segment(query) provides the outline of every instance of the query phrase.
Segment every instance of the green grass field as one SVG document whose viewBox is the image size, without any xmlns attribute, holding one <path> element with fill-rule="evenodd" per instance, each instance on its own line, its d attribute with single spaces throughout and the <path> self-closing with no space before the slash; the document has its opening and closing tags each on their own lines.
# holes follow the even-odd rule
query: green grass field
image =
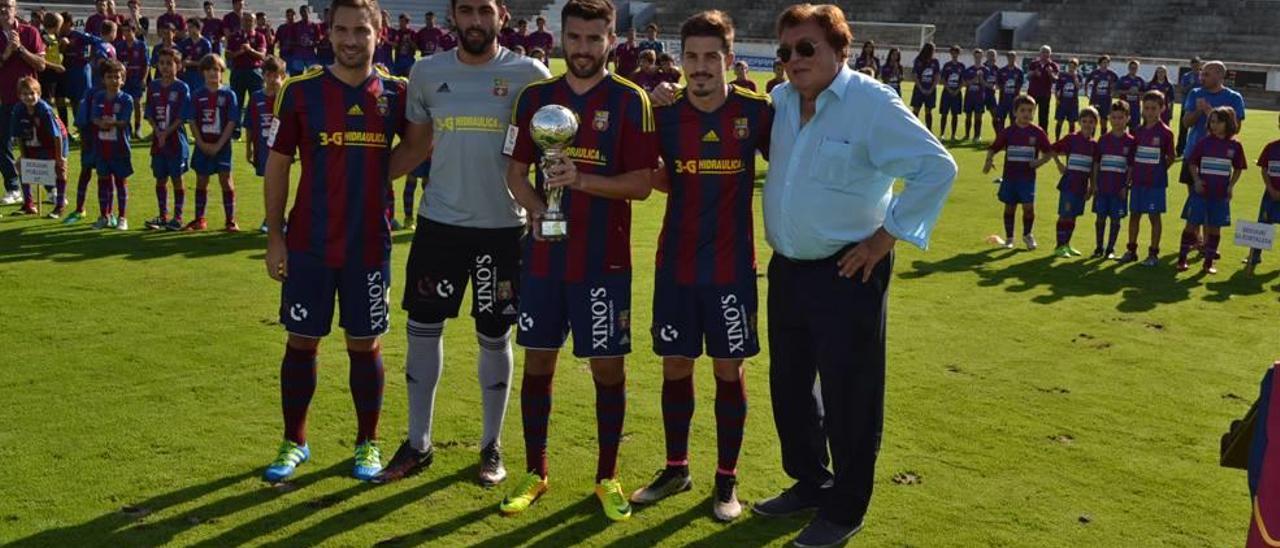
<svg viewBox="0 0 1280 548">
<path fill-rule="evenodd" d="M 505 519 L 495 512 L 506 486 L 487 491 L 474 483 L 480 428 L 473 328 L 466 317 L 448 324 L 447 357 L 435 421 L 436 462 L 428 474 L 387 487 L 371 487 L 348 478 L 355 425 L 340 338 L 322 346 L 320 384 L 309 423 L 313 457 L 289 488 L 269 488 L 258 479 L 280 439 L 278 371 L 285 336 L 276 322 L 279 287 L 264 274 L 260 234 L 99 232 L 38 219 L 8 217 L 0 221 L 0 395 L 0 544 L 66 546 L 289 544 L 372 545 L 756 545 L 788 542 L 805 520 L 769 520 L 749 515 L 728 526 L 712 521 L 709 503 L 715 454 L 712 375 L 705 361 L 696 373 L 699 393 L 691 450 L 696 488 L 615 525 L 604 518 L 591 491 L 595 453 L 593 393 L 586 362 L 564 358 L 559 369 L 550 438 L 551 491 L 533 510 Z M 1224 244 L 1223 272 L 1213 277 L 1175 273 L 1171 263 L 1182 221 L 1172 218 L 1164 236 L 1165 264 L 1156 269 L 1083 259 L 1053 260 L 1049 251 L 995 250 L 984 239 L 1001 228 L 991 177 L 980 174 L 984 150 L 967 144 L 952 148 L 961 171 L 928 253 L 900 244 L 891 300 L 886 423 L 873 504 L 858 546 L 1229 546 L 1243 541 L 1250 511 L 1244 473 L 1217 467 L 1218 436 L 1255 398 L 1259 376 L 1275 355 L 1270 345 L 1280 283 L 1280 259 L 1269 258 L 1252 279 L 1238 273 L 1243 250 Z M 651 267 L 665 198 L 658 194 L 634 206 L 634 352 L 629 361 L 629 407 L 619 469 L 627 491 L 640 486 L 663 461 L 659 360 L 650 351 Z M 768 396 L 767 350 L 748 364 L 749 420 L 740 469 L 740 496 L 748 502 L 764 498 L 791 484 L 781 469 Z M 385 459 L 405 433 L 404 314 L 397 309 L 385 345 L 387 381 L 382 427 Z M 133 226 L 156 213 L 145 147 L 136 147 L 132 196 Z M 251 229 L 262 216 L 261 185 L 241 163 L 236 170 L 242 225 Z M 1251 160 L 1276 133 L 1274 112 L 1250 111 L 1242 138 Z M 1056 171 L 1042 169 L 1037 235 L 1052 244 Z M 524 467 L 517 389 L 504 431 L 507 463 L 514 474 Z M 1251 166 L 1237 190 L 1236 218 L 1252 217 L 1261 192 L 1258 169 Z M 395 276 L 401 276 L 411 234 L 395 235 Z M 1092 215 L 1082 220 L 1076 247 L 1087 248 Z M 758 224 L 760 264 L 771 255 Z M 1169 203 L 1180 208 L 1184 187 L 1173 185 Z M 214 190 L 210 225 L 222 226 Z"/>
</svg>

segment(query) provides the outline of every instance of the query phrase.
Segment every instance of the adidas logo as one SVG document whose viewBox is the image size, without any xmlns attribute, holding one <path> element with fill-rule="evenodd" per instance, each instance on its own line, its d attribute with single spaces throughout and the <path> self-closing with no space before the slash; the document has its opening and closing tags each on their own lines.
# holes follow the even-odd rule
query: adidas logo
<svg viewBox="0 0 1280 548">
<path fill-rule="evenodd" d="M 702 142 L 713 142 L 711 143 L 721 142 L 718 136 L 713 130 L 709 130 L 702 138 Z"/>
<path fill-rule="evenodd" d="M 445 93 L 450 92 L 450 89 L 447 83 L 443 83 L 437 88 L 437 93 Z"/>
<path fill-rule="evenodd" d="M 349 116 L 363 116 L 364 114 L 362 110 L 358 104 L 354 104 L 356 105 L 352 105 L 350 109 L 348 109 L 347 114 Z"/>
</svg>

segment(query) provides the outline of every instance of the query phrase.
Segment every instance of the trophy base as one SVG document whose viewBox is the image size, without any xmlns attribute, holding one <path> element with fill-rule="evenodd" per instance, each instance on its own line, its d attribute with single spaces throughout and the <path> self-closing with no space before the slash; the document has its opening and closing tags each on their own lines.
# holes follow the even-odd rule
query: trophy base
<svg viewBox="0 0 1280 548">
<path fill-rule="evenodd" d="M 540 224 L 541 239 L 553 241 L 563 240 L 567 238 L 567 221 L 563 220 L 543 220 Z"/>
</svg>

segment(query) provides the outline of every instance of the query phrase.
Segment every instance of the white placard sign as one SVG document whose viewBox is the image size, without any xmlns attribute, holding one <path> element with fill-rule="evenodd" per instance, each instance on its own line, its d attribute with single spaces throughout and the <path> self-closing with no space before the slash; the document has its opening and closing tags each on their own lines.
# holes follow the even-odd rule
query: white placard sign
<svg viewBox="0 0 1280 548">
<path fill-rule="evenodd" d="M 56 180 L 55 160 L 43 160 L 23 158 L 20 160 L 21 178 L 22 184 L 29 185 L 39 185 L 49 187 L 55 186 Z"/>
<path fill-rule="evenodd" d="M 1241 220 L 1237 220 L 1234 232 L 1234 243 L 1238 246 L 1264 250 L 1272 250 L 1275 236 L 1275 225 Z"/>
</svg>

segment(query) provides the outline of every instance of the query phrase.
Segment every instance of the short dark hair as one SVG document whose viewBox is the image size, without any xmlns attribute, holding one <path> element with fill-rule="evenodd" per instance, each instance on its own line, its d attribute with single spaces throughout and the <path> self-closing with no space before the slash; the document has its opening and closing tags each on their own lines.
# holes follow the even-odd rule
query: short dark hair
<svg viewBox="0 0 1280 548">
<path fill-rule="evenodd" d="M 1013 106 L 1015 110 L 1019 107 L 1025 105 L 1036 106 L 1037 102 L 1030 95 L 1023 93 L 1015 97 L 1013 101 Z"/>
<path fill-rule="evenodd" d="M 158 50 L 156 54 L 157 64 L 162 60 L 166 58 L 172 58 L 175 63 L 181 68 L 182 60 L 182 55 L 176 48 L 164 47 Z"/>
<path fill-rule="evenodd" d="M 573 17 L 589 21 L 602 19 L 611 25 L 615 19 L 616 9 L 611 0 L 569 0 L 561 11 L 562 27 L 569 17 Z"/>
<path fill-rule="evenodd" d="M 210 53 L 203 56 L 199 62 L 199 70 L 202 72 L 216 68 L 220 70 L 225 70 L 226 64 L 221 55 Z"/>
<path fill-rule="evenodd" d="M 1081 109 L 1079 113 L 1079 118 L 1092 117 L 1096 122 L 1100 117 L 1098 111 L 1092 106 L 1088 106 Z"/>
<path fill-rule="evenodd" d="M 1163 106 L 1166 101 L 1164 94 L 1158 90 L 1149 90 L 1143 94 L 1142 99 L 1143 103 L 1148 101 L 1155 102 Z"/>
<path fill-rule="evenodd" d="M 1128 102 L 1122 99 L 1117 99 L 1112 101 L 1111 108 L 1112 113 L 1117 111 L 1125 113 L 1126 115 L 1131 114 L 1131 110 L 1129 106 Z"/>
<path fill-rule="evenodd" d="M 111 59 L 102 63 L 101 68 L 101 73 L 104 77 L 110 74 L 119 74 L 123 75 L 125 71 L 124 65 L 119 60 Z"/>
<path fill-rule="evenodd" d="M 681 43 L 682 49 L 687 39 L 691 37 L 705 37 L 718 38 L 722 40 L 722 51 L 727 53 L 732 51 L 735 34 L 733 22 L 729 15 L 719 10 L 707 10 L 695 14 L 686 19 L 680 28 Z"/>
<path fill-rule="evenodd" d="M 1100 64 L 1104 62 L 1110 62 L 1112 58 L 1108 55 L 1103 55 L 1098 59 L 1098 63 Z"/>
<path fill-rule="evenodd" d="M 280 58 L 273 55 L 269 55 L 264 60 L 262 69 L 264 73 L 279 73 L 285 70 L 284 64 Z"/>
<path fill-rule="evenodd" d="M 353 8 L 367 11 L 370 15 L 372 21 L 376 21 L 375 26 L 375 32 L 382 22 L 382 12 L 378 4 L 377 0 L 331 0 L 330 6 L 325 11 L 330 14 L 330 20 L 338 8 Z M 331 24 L 331 21 L 325 21 L 326 24 Z"/>
</svg>

